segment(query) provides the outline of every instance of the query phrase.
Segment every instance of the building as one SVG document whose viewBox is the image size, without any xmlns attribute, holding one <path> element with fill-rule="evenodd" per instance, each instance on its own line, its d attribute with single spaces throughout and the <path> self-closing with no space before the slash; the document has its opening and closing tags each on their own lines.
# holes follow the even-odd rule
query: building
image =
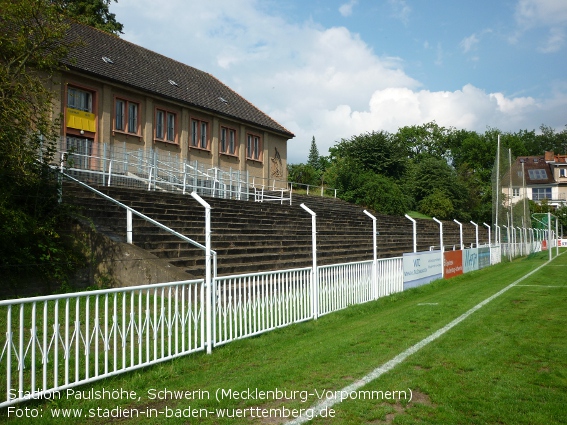
<svg viewBox="0 0 567 425">
<path fill-rule="evenodd" d="M 515 204 L 525 198 L 537 202 L 547 200 L 548 204 L 556 207 L 564 205 L 567 201 L 567 155 L 557 155 L 552 152 L 545 152 L 545 154 L 540 156 L 521 156 L 516 159 L 511 168 L 511 173 L 506 173 L 502 180 L 502 189 L 507 198 L 511 200 Z"/>
<path fill-rule="evenodd" d="M 79 45 L 72 48 L 65 64 L 67 68 L 52 85 L 60 101 L 55 104 L 55 112 L 63 117 L 62 135 L 63 149 L 77 148 L 83 156 L 75 161 L 75 165 L 84 168 L 97 168 L 102 149 L 115 152 L 118 147 L 124 157 L 130 152 L 154 152 L 160 157 L 176 158 L 180 163 L 197 162 L 205 168 L 237 170 L 259 180 L 277 179 L 286 182 L 287 141 L 294 137 L 292 133 L 211 75 L 94 28 L 73 23 L 68 34 L 69 40 L 80 41 Z"/>
</svg>

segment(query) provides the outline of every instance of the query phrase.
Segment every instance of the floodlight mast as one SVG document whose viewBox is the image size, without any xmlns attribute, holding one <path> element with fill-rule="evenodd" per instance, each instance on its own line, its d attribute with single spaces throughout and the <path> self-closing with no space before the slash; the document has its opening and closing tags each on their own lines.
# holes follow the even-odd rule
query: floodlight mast
<svg viewBox="0 0 567 425">
<path fill-rule="evenodd" d="M 497 229 L 499 226 L 499 211 L 500 207 L 499 200 L 500 190 L 499 186 L 500 182 L 500 175 L 499 177 L 500 171 L 500 136 L 498 133 L 497 146 L 496 172 L 496 186 L 495 190 L 496 194 L 496 198 L 495 209 L 496 207 L 495 216 L 495 225 Z M 498 244 L 496 239 L 498 236 L 498 232 L 495 232 L 495 244 Z"/>
</svg>

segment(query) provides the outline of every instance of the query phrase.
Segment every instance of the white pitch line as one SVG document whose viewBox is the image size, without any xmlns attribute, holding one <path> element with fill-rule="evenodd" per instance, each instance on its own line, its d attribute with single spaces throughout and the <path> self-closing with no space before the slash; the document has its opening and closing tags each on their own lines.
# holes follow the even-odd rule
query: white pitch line
<svg viewBox="0 0 567 425">
<path fill-rule="evenodd" d="M 518 287 L 534 287 L 551 288 L 567 288 L 567 285 L 515 285 Z"/>
<path fill-rule="evenodd" d="M 476 305 L 460 316 L 442 328 L 401 353 L 389 361 L 375 369 L 365 376 L 350 385 L 339 390 L 333 393 L 344 394 L 356 391 L 377 378 L 386 373 L 402 362 L 408 357 L 441 336 L 467 318 L 472 314 L 519 283 L 550 263 L 548 260 L 547 262 L 533 270 L 488 298 Z M 287 422 L 288 425 L 299 425 L 308 422 L 333 406 L 341 402 L 341 398 L 329 398 L 317 404 L 310 409 L 313 414 L 311 419 L 304 414 L 291 421 Z"/>
</svg>

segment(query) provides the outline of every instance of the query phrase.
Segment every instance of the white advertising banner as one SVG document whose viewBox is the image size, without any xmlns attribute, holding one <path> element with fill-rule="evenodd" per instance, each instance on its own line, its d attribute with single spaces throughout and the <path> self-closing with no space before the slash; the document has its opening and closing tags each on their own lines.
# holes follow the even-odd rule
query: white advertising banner
<svg viewBox="0 0 567 425">
<path fill-rule="evenodd" d="M 441 251 L 426 251 L 428 252 L 408 253 L 404 253 L 403 258 L 404 284 L 404 290 L 410 288 L 420 286 L 430 282 L 434 280 L 442 278 L 442 267 L 443 269 L 442 255 Z"/>
</svg>

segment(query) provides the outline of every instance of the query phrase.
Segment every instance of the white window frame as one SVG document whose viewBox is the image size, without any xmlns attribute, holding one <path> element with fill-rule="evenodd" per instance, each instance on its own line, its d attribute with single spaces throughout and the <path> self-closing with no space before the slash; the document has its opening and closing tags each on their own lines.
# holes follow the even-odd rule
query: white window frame
<svg viewBox="0 0 567 425">
<path fill-rule="evenodd" d="M 532 200 L 537 201 L 539 201 L 545 199 L 552 199 L 552 188 L 550 187 L 543 187 L 541 188 L 532 188 Z"/>
</svg>

